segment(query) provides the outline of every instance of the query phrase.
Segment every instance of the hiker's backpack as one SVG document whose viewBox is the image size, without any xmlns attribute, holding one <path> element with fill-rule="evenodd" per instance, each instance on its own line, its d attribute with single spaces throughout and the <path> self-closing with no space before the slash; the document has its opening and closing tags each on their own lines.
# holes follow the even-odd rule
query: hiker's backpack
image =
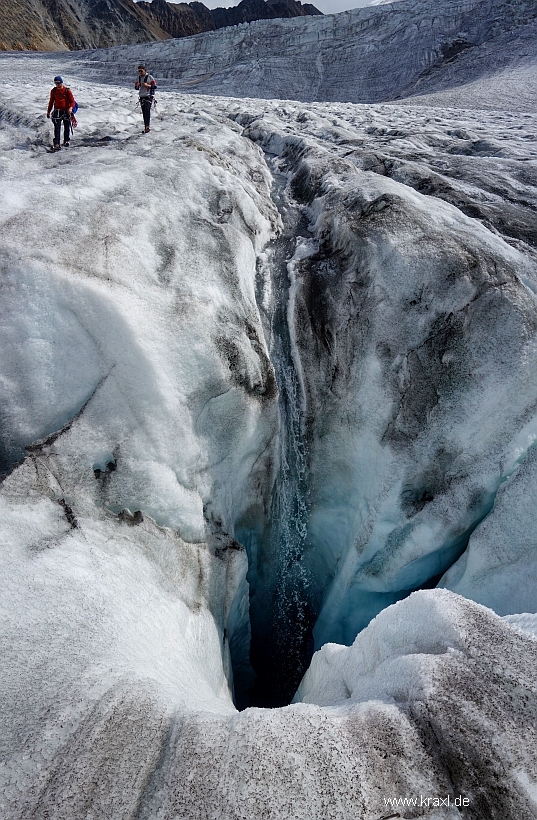
<svg viewBox="0 0 537 820">
<path fill-rule="evenodd" d="M 72 110 L 72 114 L 75 114 L 78 110 L 79 106 L 75 99 L 74 101 L 74 97 L 73 95 L 74 104 Z M 55 106 L 55 104 L 56 88 L 52 88 L 53 93 L 53 100 Z M 70 91 L 70 87 L 66 87 L 66 90 Z"/>
<path fill-rule="evenodd" d="M 150 84 L 149 95 L 152 102 L 157 88 L 157 84 L 155 80 L 153 78 L 153 82 Z M 140 81 L 144 83 L 147 82 L 147 77 L 151 75 L 146 74 Z"/>
</svg>

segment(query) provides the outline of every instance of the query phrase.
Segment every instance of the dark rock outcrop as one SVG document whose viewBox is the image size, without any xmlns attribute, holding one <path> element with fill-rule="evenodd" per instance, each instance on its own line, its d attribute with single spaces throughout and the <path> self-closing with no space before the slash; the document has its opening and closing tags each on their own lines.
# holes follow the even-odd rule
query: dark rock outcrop
<svg viewBox="0 0 537 820">
<path fill-rule="evenodd" d="M 152 2 L 142 2 L 138 4 L 155 22 L 173 38 L 183 37 L 215 29 L 215 25 L 209 9 L 199 2 L 191 5 L 184 3 L 169 3 L 164 0 L 152 0 Z"/>
<path fill-rule="evenodd" d="M 230 8 L 219 7 L 211 11 L 202 2 L 182 3 L 169 3 L 164 0 L 152 0 L 152 2 L 142 2 L 138 4 L 158 25 L 174 38 L 181 37 L 263 19 L 288 18 L 322 14 L 315 6 L 291 0 L 242 0 L 237 6 Z"/>
<path fill-rule="evenodd" d="M 211 12 L 216 29 L 245 22 L 250 22 L 260 19 L 291 18 L 323 13 L 308 3 L 308 10 L 301 3 L 294 0 L 262 0 L 243 0 L 237 6 L 230 8 L 216 8 Z"/>
</svg>

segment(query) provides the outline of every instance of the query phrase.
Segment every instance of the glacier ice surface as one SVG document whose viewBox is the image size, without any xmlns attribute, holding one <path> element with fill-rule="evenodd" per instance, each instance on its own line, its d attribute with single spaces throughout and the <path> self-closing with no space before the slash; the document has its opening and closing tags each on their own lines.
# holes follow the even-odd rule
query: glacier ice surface
<svg viewBox="0 0 537 820">
<path fill-rule="evenodd" d="M 2 560 L 2 725 L 1 810 L 4 816 L 213 818 L 383 816 L 385 796 L 462 793 L 471 797 L 474 817 L 535 817 L 535 652 L 531 593 L 520 594 L 520 578 L 535 571 L 526 494 L 533 492 L 536 255 L 531 241 L 535 200 L 535 114 L 462 110 L 444 111 L 410 103 L 371 106 L 216 98 L 165 92 L 147 144 L 129 90 L 98 80 L 96 54 L 0 58 L 10 92 L 2 103 L 1 362 L 3 463 L 11 469 L 0 488 Z M 304 564 L 317 613 L 317 652 L 294 705 L 277 710 L 234 709 L 231 666 L 248 680 L 250 635 L 246 548 L 259 559 L 256 572 L 269 571 L 267 522 L 281 455 L 278 398 L 263 312 L 275 295 L 268 280 L 259 301 L 263 255 L 282 228 L 266 158 L 307 225 L 292 263 L 291 355 L 301 380 L 310 483 Z M 42 82 L 51 66 L 71 77 L 82 109 L 72 151 L 47 155 Z M 443 583 L 504 613 L 523 607 L 528 614 L 504 618 L 446 589 L 421 591 L 378 614 L 379 610 L 443 571 L 465 549 Z M 88 58 L 97 73 L 83 80 Z M 484 601 L 483 569 L 491 573 Z"/>
</svg>

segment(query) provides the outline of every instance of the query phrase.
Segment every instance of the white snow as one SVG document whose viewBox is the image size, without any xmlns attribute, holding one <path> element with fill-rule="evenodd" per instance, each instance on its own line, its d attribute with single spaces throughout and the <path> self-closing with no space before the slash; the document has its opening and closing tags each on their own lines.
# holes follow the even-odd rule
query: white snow
<svg viewBox="0 0 537 820">
<path fill-rule="evenodd" d="M 537 639 L 537 614 L 523 613 L 519 614 L 503 616 L 505 621 L 536 637 Z"/>
<path fill-rule="evenodd" d="M 460 599 L 447 593 L 429 592 L 412 593 L 409 598 L 384 610 L 357 637 L 351 647 L 327 643 L 316 654 L 296 694 L 296 701 L 326 706 L 348 700 L 358 702 L 376 699 L 387 702 L 425 699 L 431 695 L 437 656 L 448 655 L 457 656 L 471 648 L 471 638 L 467 629 L 467 616 Z"/>
</svg>

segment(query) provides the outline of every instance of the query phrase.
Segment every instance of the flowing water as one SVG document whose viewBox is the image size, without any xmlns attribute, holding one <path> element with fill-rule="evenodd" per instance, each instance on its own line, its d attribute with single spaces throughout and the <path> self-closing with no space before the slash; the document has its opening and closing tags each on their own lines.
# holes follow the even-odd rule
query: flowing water
<svg viewBox="0 0 537 820">
<path fill-rule="evenodd" d="M 308 232 L 298 209 L 291 206 L 284 194 L 285 179 L 275 173 L 274 194 L 284 221 L 284 233 L 272 244 L 260 275 L 258 298 L 265 325 L 270 356 L 275 370 L 279 393 L 280 433 L 279 450 L 279 472 L 273 491 L 269 523 L 261 543 L 256 546 L 255 577 L 250 573 L 249 579 L 252 592 L 250 606 L 252 637 L 250 659 L 256 674 L 256 680 L 248 698 L 249 705 L 276 707 L 289 703 L 311 659 L 313 648 L 312 633 L 315 617 L 309 598 L 308 575 L 302 560 L 307 545 L 309 508 L 308 491 L 308 457 L 305 424 L 305 402 L 293 350 L 289 327 L 290 269 L 297 244 Z"/>
</svg>

